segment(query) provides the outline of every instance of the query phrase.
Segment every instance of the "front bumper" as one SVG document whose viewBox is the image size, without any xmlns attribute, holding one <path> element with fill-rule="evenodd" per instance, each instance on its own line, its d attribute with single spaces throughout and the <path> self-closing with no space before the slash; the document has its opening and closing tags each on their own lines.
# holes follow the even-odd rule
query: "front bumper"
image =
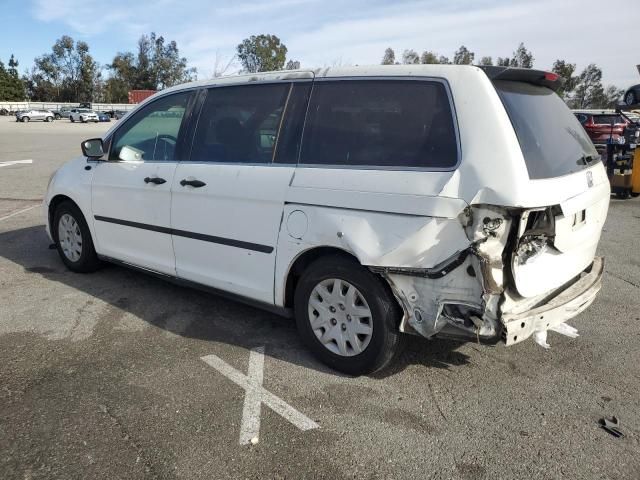
<svg viewBox="0 0 640 480">
<path fill-rule="evenodd" d="M 596 256 L 590 267 L 582 273 L 579 279 L 546 303 L 525 312 L 516 314 L 503 313 L 502 320 L 504 326 L 503 339 L 508 346 L 518 343 L 530 337 L 537 331 L 545 331 L 576 316 L 590 306 L 601 287 L 601 283 L 604 270 L 604 259 Z"/>
</svg>

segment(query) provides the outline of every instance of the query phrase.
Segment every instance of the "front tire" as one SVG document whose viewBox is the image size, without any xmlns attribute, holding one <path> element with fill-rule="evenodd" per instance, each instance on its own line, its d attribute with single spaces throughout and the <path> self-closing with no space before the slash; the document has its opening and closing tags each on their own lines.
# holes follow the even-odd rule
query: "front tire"
<svg viewBox="0 0 640 480">
<path fill-rule="evenodd" d="M 401 348 L 404 338 L 398 329 L 401 311 L 388 286 L 377 276 L 348 257 L 336 255 L 319 259 L 307 268 L 300 279 L 295 291 L 294 307 L 297 326 L 302 339 L 318 359 L 332 368 L 350 375 L 359 375 L 371 373 L 383 368 L 390 363 Z"/>
<path fill-rule="evenodd" d="M 71 115 L 70 120 L 73 124 L 75 121 L 73 117 Z"/>
<path fill-rule="evenodd" d="M 30 120 L 29 117 L 25 117 L 27 116 L 23 117 L 22 117 L 21 121 L 24 123 L 30 122 L 28 121 Z"/>
<path fill-rule="evenodd" d="M 73 202 L 65 201 L 56 208 L 53 221 L 52 230 L 55 237 L 55 241 L 58 252 L 64 264 L 72 271 L 80 273 L 87 273 L 95 271 L 99 268 L 101 263 L 96 254 L 89 228 L 83 215 L 79 208 Z"/>
<path fill-rule="evenodd" d="M 53 117 L 49 116 L 47 117 L 46 118 L 46 122 L 51 122 L 55 119 Z"/>
</svg>

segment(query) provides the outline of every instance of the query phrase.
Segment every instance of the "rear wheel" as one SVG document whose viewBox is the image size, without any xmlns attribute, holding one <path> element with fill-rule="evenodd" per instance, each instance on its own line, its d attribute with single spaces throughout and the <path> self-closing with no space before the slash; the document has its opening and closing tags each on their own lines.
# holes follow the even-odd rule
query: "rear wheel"
<svg viewBox="0 0 640 480">
<path fill-rule="evenodd" d="M 343 256 L 322 257 L 309 266 L 300 279 L 295 292 L 295 315 L 299 332 L 306 344 L 322 362 L 339 371 L 352 375 L 367 374 L 383 368 L 390 363 L 400 349 L 404 339 L 397 327 L 400 316 L 400 309 L 391 292 L 381 279 L 355 261 Z"/>
<path fill-rule="evenodd" d="M 52 228 L 59 254 L 64 264 L 72 271 L 82 273 L 87 273 L 92 272 L 98 269 L 101 263 L 96 254 L 89 229 L 85 219 L 80 210 L 73 202 L 65 201 L 56 208 Z"/>
<path fill-rule="evenodd" d="M 61 115 L 57 113 L 55 115 L 55 119 L 58 120 L 60 120 L 61 119 Z"/>
<path fill-rule="evenodd" d="M 637 100 L 635 93 L 632 89 L 626 93 L 624 100 L 627 105 L 632 105 L 638 103 Z"/>
<path fill-rule="evenodd" d="M 55 119 L 53 117 L 49 116 L 47 117 L 46 118 L 46 122 L 51 122 Z"/>
<path fill-rule="evenodd" d="M 73 117 L 74 116 L 71 116 L 69 117 L 71 122 L 74 123 L 75 121 Z"/>
<path fill-rule="evenodd" d="M 23 117 L 22 117 L 21 121 L 25 123 L 29 122 L 30 118 L 29 120 L 29 117 L 25 116 Z"/>
</svg>

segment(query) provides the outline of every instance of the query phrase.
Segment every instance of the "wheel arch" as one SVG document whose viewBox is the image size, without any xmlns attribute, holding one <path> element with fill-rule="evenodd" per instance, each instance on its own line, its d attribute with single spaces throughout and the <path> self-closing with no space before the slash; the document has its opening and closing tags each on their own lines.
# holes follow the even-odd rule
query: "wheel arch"
<svg viewBox="0 0 640 480">
<path fill-rule="evenodd" d="M 322 257 L 335 255 L 342 256 L 347 259 L 355 261 L 361 264 L 359 260 L 352 253 L 338 247 L 326 246 L 316 246 L 300 252 L 293 260 L 290 264 L 285 278 L 284 293 L 284 306 L 288 308 L 293 308 L 295 290 L 301 275 L 310 264 Z"/>
<path fill-rule="evenodd" d="M 48 208 L 48 219 L 50 230 L 51 235 L 54 241 L 57 241 L 57 229 L 53 228 L 53 223 L 55 212 L 59 205 L 66 201 L 68 201 L 75 205 L 78 208 L 85 218 L 85 221 L 87 221 L 87 217 L 78 203 L 68 196 L 63 194 L 57 194 L 50 200 Z"/>
</svg>

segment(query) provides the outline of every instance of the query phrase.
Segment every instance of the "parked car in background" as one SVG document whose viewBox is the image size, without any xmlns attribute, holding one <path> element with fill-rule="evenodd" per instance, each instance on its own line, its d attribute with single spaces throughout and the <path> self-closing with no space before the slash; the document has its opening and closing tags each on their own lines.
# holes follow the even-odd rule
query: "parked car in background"
<svg viewBox="0 0 640 480">
<path fill-rule="evenodd" d="M 63 118 L 69 118 L 71 111 L 69 108 L 60 108 L 62 109 L 52 111 L 56 120 L 59 120 Z"/>
<path fill-rule="evenodd" d="M 51 177 L 43 205 L 45 226 L 65 265 L 75 272 L 94 272 L 104 259 L 181 283 L 228 295 L 295 318 L 302 338 L 318 357 L 333 368 L 354 375 L 385 367 L 403 343 L 401 332 L 432 338 L 444 336 L 513 345 L 532 337 L 544 347 L 547 330 L 574 332 L 565 322 L 589 307 L 600 289 L 604 265 L 596 250 L 609 205 L 610 189 L 606 171 L 590 139 L 555 90 L 561 85 L 556 74 L 529 69 L 466 66 L 406 65 L 296 71 L 285 76 L 278 72 L 229 77 L 166 89 L 138 107 L 103 136 L 82 142 L 83 155 L 64 165 Z M 604 336 L 612 327 L 603 324 L 599 329 Z"/>
<path fill-rule="evenodd" d="M 54 120 L 55 116 L 53 112 L 49 110 L 42 110 L 30 109 L 32 110 L 20 111 L 16 113 L 16 121 L 27 122 L 34 120 L 40 120 L 50 122 Z"/>
<path fill-rule="evenodd" d="M 97 112 L 98 120 L 100 122 L 109 122 L 111 121 L 111 117 L 108 113 L 104 112 Z"/>
<path fill-rule="evenodd" d="M 79 121 L 83 123 L 89 122 L 89 121 L 97 123 L 99 121 L 98 116 L 96 113 L 88 109 L 80 108 L 72 109 L 69 117 L 71 122 Z"/>
<path fill-rule="evenodd" d="M 594 145 L 601 146 L 606 145 L 610 138 L 613 143 L 624 142 L 624 130 L 629 122 L 621 115 L 611 110 L 593 111 L 585 111 L 574 111 L 573 113 L 582 125 L 592 141 Z"/>
<path fill-rule="evenodd" d="M 128 112 L 126 111 L 121 110 L 118 110 L 114 111 L 114 118 L 118 120 L 124 117 Z"/>
<path fill-rule="evenodd" d="M 632 86 L 625 92 L 623 99 L 626 105 L 632 105 L 640 103 L 640 84 Z"/>
</svg>

